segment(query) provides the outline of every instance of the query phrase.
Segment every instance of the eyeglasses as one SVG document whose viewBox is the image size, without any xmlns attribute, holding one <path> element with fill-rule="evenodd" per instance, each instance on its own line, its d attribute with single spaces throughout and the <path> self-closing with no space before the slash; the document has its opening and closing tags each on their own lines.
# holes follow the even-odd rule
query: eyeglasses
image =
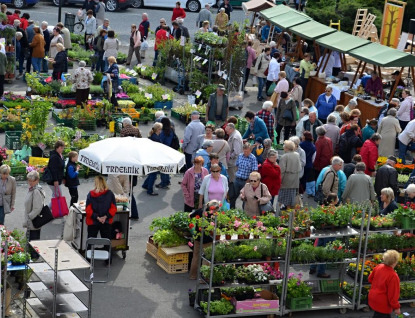
<svg viewBox="0 0 415 318">
<path fill-rule="evenodd" d="M 214 170 L 216 171 L 211 170 L 211 172 L 216 173 L 220 172 L 220 170 Z"/>
<path fill-rule="evenodd" d="M 260 180 L 248 180 L 251 182 L 258 182 Z"/>
</svg>

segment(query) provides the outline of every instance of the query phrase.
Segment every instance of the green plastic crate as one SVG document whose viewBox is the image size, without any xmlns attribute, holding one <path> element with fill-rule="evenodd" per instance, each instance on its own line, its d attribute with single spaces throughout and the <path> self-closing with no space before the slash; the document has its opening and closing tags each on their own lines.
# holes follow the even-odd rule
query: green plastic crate
<svg viewBox="0 0 415 318">
<path fill-rule="evenodd" d="M 66 127 L 73 127 L 73 119 L 63 119 L 59 118 L 58 114 L 54 112 L 52 112 L 52 116 L 56 121 L 57 124 L 61 124 Z"/>
<path fill-rule="evenodd" d="M 300 298 L 295 298 L 287 299 L 287 307 L 288 307 L 292 310 L 310 309 L 312 306 L 312 297 L 302 297 Z"/>
<path fill-rule="evenodd" d="M 171 117 L 175 118 L 179 120 L 180 120 L 180 114 L 173 109 L 171 111 Z"/>
<path fill-rule="evenodd" d="M 339 279 L 324 279 L 326 280 L 321 280 L 320 283 L 321 292 L 326 293 L 334 293 L 339 291 L 340 289 L 340 284 Z"/>
<path fill-rule="evenodd" d="M 96 119 L 92 119 L 90 120 L 73 120 L 73 127 L 85 130 L 95 130 L 96 128 Z"/>
<path fill-rule="evenodd" d="M 403 217 L 401 220 L 402 225 L 402 229 L 414 229 L 415 227 L 415 222 L 412 218 L 408 217 Z"/>
<path fill-rule="evenodd" d="M 6 131 L 5 134 L 5 140 L 6 148 L 10 149 L 11 150 L 16 150 L 21 148 L 21 139 L 22 131 Z"/>
</svg>

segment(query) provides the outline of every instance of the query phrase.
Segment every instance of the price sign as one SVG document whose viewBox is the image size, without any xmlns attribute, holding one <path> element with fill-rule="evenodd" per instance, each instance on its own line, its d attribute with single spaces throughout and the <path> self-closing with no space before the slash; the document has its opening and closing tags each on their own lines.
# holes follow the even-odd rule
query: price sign
<svg viewBox="0 0 415 318">
<path fill-rule="evenodd" d="M 202 91 L 198 90 L 196 92 L 196 96 L 198 99 L 201 95 L 201 92 Z"/>
</svg>

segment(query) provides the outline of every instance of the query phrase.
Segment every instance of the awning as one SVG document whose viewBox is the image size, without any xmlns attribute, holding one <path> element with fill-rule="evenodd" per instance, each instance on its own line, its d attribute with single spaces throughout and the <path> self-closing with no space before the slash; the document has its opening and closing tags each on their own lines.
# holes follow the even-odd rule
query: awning
<svg viewBox="0 0 415 318">
<path fill-rule="evenodd" d="M 296 11 L 288 6 L 282 5 L 277 5 L 277 6 L 261 11 L 260 13 L 265 19 L 269 20 L 274 17 L 290 12 Z"/>
<path fill-rule="evenodd" d="M 266 0 L 253 0 L 246 2 L 242 3 L 242 7 L 245 12 L 251 11 L 254 12 L 259 12 L 275 6 L 276 5 L 271 2 Z"/>
<path fill-rule="evenodd" d="M 310 40 L 314 40 L 326 35 L 336 32 L 338 31 L 334 29 L 322 24 L 315 21 L 311 21 L 291 27 L 288 30 L 298 35 L 303 38 Z"/>
<path fill-rule="evenodd" d="M 367 63 L 378 65 L 382 67 L 415 67 L 415 56 L 377 43 L 370 43 L 370 44 L 355 49 L 349 52 L 349 56 L 350 55 L 363 61 Z"/>
<path fill-rule="evenodd" d="M 311 18 L 306 15 L 294 10 L 292 12 L 288 12 L 283 15 L 280 15 L 270 19 L 271 23 L 272 23 L 285 30 L 293 26 L 301 24 L 309 21 L 312 20 Z"/>
<path fill-rule="evenodd" d="M 341 31 L 338 31 L 323 37 L 316 40 L 316 43 L 320 45 L 329 49 L 343 53 L 350 53 L 348 51 L 373 43 L 369 41 L 352 35 Z"/>
</svg>

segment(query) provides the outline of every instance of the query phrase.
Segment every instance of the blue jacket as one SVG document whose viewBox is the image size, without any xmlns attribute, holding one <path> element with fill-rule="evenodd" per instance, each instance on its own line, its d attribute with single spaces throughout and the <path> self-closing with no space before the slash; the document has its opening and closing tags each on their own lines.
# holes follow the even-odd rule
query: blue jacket
<svg viewBox="0 0 415 318">
<path fill-rule="evenodd" d="M 305 168 L 309 168 L 309 169 L 313 168 L 313 163 L 312 158 L 315 152 L 316 152 L 316 148 L 314 144 L 311 142 L 308 141 L 304 141 L 300 143 L 300 147 L 305 151 L 306 157 L 306 163 Z"/>
<path fill-rule="evenodd" d="M 221 175 L 226 176 L 224 177 L 228 178 L 227 170 L 226 169 L 222 163 L 220 162 L 218 163 L 221 169 Z M 209 172 L 210 174 L 211 172 L 211 163 L 209 160 L 208 162 L 205 166 L 205 167 Z"/>
<path fill-rule="evenodd" d="M 339 170 L 337 173 L 339 180 L 338 191 L 338 195 L 339 201 L 341 198 L 346 186 L 347 178 L 343 170 Z M 328 167 L 323 168 L 319 175 L 317 180 L 316 183 L 316 190 L 317 190 L 319 185 L 320 185 L 323 180 L 325 173 L 330 167 L 331 166 L 326 166 Z"/>
<path fill-rule="evenodd" d="M 195 158 L 199 156 L 201 156 L 204 160 L 204 162 L 210 162 L 209 153 L 204 149 L 200 149 L 196 151 Z"/>
<path fill-rule="evenodd" d="M 318 118 L 326 120 L 329 114 L 333 112 L 337 104 L 337 102 L 336 98 L 332 95 L 330 97 L 328 102 L 327 104 L 325 92 L 319 96 L 319 97 L 315 106 L 318 110 Z"/>
<path fill-rule="evenodd" d="M 266 125 L 263 120 L 256 116 L 255 115 L 254 127 L 252 131 L 249 124 L 247 130 L 243 136 L 243 139 L 247 139 L 251 134 L 254 134 L 255 135 L 255 139 L 258 137 L 262 137 L 263 140 L 269 138 L 268 130 L 267 129 Z"/>
<path fill-rule="evenodd" d="M 163 130 L 162 130 L 159 136 L 160 138 L 160 142 L 170 147 L 173 139 L 173 130 L 170 131 L 170 135 L 168 136 L 165 134 Z"/>
</svg>

